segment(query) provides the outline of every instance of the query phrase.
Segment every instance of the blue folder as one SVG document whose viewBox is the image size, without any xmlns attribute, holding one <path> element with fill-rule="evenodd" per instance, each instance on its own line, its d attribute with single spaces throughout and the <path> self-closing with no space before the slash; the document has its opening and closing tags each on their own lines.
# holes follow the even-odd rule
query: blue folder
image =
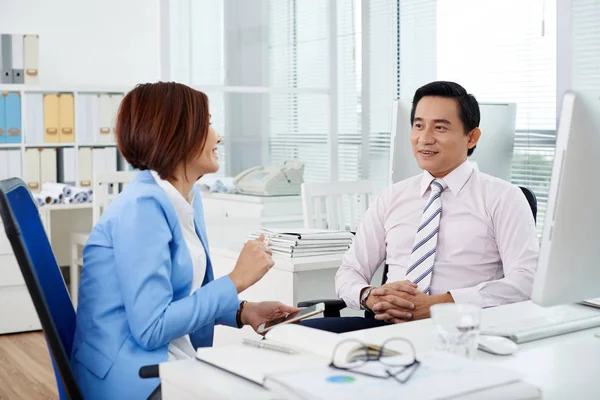
<svg viewBox="0 0 600 400">
<path fill-rule="evenodd" d="M 5 133 L 6 139 L 6 143 L 21 143 L 22 139 L 21 114 L 21 98 L 19 94 L 15 93 L 9 93 L 5 99 L 5 103 L 4 107 L 5 111 L 6 129 Z"/>
</svg>

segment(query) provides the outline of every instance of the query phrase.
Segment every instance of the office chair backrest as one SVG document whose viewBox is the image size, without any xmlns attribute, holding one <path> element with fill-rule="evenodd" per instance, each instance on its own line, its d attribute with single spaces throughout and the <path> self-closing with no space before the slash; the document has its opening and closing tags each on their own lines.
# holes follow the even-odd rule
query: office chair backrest
<svg viewBox="0 0 600 400">
<path fill-rule="evenodd" d="M 534 193 L 529 189 L 525 187 L 519 186 L 525 196 L 530 206 L 533 215 L 534 221 L 536 221 L 537 215 L 537 199 Z M 389 267 L 387 263 L 384 265 L 384 269 L 382 279 L 382 285 L 386 284 L 388 271 Z"/>
<path fill-rule="evenodd" d="M 70 358 L 75 328 L 75 312 L 59 268 L 38 213 L 36 205 L 25 183 L 18 178 L 0 181 L 0 212 L 6 232 L 41 323 L 49 349 L 56 377 L 60 399 L 81 399 L 82 397 L 71 369 Z"/>
<path fill-rule="evenodd" d="M 301 187 L 304 223 L 305 228 L 313 228 L 356 231 L 359 221 L 367 210 L 373 197 L 376 193 L 376 186 L 374 182 L 367 180 L 347 181 L 316 183 L 303 183 Z"/>
<path fill-rule="evenodd" d="M 137 172 L 126 171 L 119 171 L 121 172 L 105 173 L 99 173 L 94 176 L 93 195 L 93 224 L 95 225 L 103 212 L 133 178 L 136 176 Z"/>
</svg>

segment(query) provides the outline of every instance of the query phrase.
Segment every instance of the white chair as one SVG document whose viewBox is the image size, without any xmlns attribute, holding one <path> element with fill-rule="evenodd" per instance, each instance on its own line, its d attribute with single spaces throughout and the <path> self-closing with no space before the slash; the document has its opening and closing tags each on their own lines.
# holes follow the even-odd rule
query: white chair
<svg viewBox="0 0 600 400">
<path fill-rule="evenodd" d="M 355 231 L 362 217 L 368 208 L 377 190 L 375 182 L 366 180 L 348 181 L 317 183 L 304 183 L 301 187 L 304 223 L 306 228 L 317 228 L 337 230 L 348 230 Z"/>
<path fill-rule="evenodd" d="M 119 172 L 95 174 L 93 187 L 92 216 L 92 226 L 96 224 L 102 213 L 133 178 L 137 172 Z M 70 279 L 70 290 L 72 303 L 76 309 L 77 305 L 80 273 L 78 268 L 83 266 L 83 259 L 79 255 L 81 250 L 85 245 L 89 237 L 89 233 L 76 232 L 71 234 L 71 256 Z"/>
</svg>

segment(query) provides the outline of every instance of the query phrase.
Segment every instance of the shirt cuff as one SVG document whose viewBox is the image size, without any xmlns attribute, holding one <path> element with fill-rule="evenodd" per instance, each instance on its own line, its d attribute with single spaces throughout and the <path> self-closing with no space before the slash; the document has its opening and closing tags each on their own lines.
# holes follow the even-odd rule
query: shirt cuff
<svg viewBox="0 0 600 400">
<path fill-rule="evenodd" d="M 479 288 L 475 287 L 470 287 L 468 288 L 455 289 L 449 291 L 453 298 L 455 303 L 460 304 L 472 304 L 483 308 L 483 300 Z"/>
<path fill-rule="evenodd" d="M 366 288 L 370 286 L 363 283 L 358 283 L 351 286 L 348 291 L 348 297 L 343 299 L 347 307 L 352 309 L 361 310 L 360 299 L 361 291 Z"/>
</svg>

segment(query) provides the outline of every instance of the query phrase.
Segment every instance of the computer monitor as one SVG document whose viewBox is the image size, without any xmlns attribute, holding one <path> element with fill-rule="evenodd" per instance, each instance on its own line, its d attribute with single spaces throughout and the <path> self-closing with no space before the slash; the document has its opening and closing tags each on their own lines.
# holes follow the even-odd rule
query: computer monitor
<svg viewBox="0 0 600 400">
<path fill-rule="evenodd" d="M 557 134 L 556 147 L 537 272 L 534 283 L 533 294 L 533 302 L 543 306 L 573 303 L 600 296 L 600 208 L 600 104 L 600 93 L 569 92 L 564 95 Z"/>
<path fill-rule="evenodd" d="M 516 103 L 479 103 L 481 117 L 480 126 L 482 133 L 481 138 L 473 155 L 468 158 L 476 163 L 480 171 L 510 182 L 515 133 Z M 391 148 L 389 164 L 389 184 L 395 183 L 421 173 L 413 154 L 409 137 L 411 129 L 410 117 L 411 101 L 403 100 L 395 100 L 392 109 L 392 123 Z"/>
</svg>

